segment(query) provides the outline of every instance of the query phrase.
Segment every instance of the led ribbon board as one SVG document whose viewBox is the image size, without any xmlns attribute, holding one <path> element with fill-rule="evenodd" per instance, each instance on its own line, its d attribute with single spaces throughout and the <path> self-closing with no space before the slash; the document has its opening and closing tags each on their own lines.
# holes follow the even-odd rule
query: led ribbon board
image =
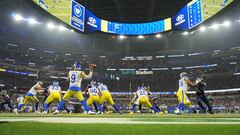
<svg viewBox="0 0 240 135">
<path fill-rule="evenodd" d="M 114 22 L 102 19 L 97 17 L 93 13 L 77 2 L 73 0 L 66 0 L 59 2 L 60 1 L 44 0 L 32 0 L 37 4 L 45 10 L 56 17 L 75 28 L 83 32 L 88 32 L 101 31 L 103 32 L 124 35 L 141 35 L 152 34 L 166 31 L 171 30 L 188 30 L 200 24 L 204 21 L 211 17 L 223 9 L 232 2 L 235 0 L 213 0 L 215 1 L 207 0 L 193 0 L 185 6 L 175 15 L 173 17 L 162 20 L 152 22 L 140 23 L 126 23 Z"/>
</svg>

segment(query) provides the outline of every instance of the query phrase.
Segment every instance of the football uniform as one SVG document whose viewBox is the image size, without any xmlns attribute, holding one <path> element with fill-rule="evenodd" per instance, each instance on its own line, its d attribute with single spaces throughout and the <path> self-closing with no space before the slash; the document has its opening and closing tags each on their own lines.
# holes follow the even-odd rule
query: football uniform
<svg viewBox="0 0 240 135">
<path fill-rule="evenodd" d="M 81 83 L 83 79 L 90 79 L 92 77 L 92 73 L 94 72 L 90 72 L 89 75 L 87 75 L 82 71 L 80 71 L 80 67 L 78 70 L 74 70 L 70 71 L 68 76 L 70 83 L 69 82 L 69 87 L 66 93 L 64 94 L 63 99 L 58 105 L 57 110 L 53 113 L 55 114 L 59 113 L 60 110 L 64 108 L 65 104 L 65 101 L 69 99 L 69 98 L 73 96 L 77 98 L 84 107 L 84 110 L 89 113 L 91 113 L 91 111 L 89 111 L 89 108 L 86 102 L 83 97 L 81 90 Z M 79 66 L 81 65 L 79 64 L 78 64 Z"/>
<path fill-rule="evenodd" d="M 150 102 L 149 101 L 148 93 L 145 89 L 144 91 L 144 88 L 140 88 L 136 93 L 136 94 L 138 98 L 137 100 L 140 100 L 138 101 L 140 105 L 141 104 L 145 105 L 150 108 L 152 108 L 152 106 Z"/>
<path fill-rule="evenodd" d="M 102 103 L 107 101 L 110 105 L 114 105 L 114 101 L 113 100 L 110 92 L 109 91 L 107 86 L 105 85 L 99 85 L 98 87 L 99 91 L 100 89 L 101 95 L 99 102 L 100 104 L 104 104 Z"/>
<path fill-rule="evenodd" d="M 49 85 L 48 91 L 49 89 L 49 93 L 50 93 L 45 102 L 47 104 L 48 104 L 54 101 L 55 99 L 58 103 L 59 102 L 61 101 L 61 97 L 60 92 L 61 92 L 61 88 L 62 87 L 58 86 L 51 85 L 50 87 Z"/>
<path fill-rule="evenodd" d="M 35 87 L 42 87 L 38 84 L 37 84 L 33 86 L 27 93 L 24 98 L 23 104 L 24 102 L 25 105 L 29 104 L 30 100 L 31 101 L 35 103 L 38 103 L 39 101 L 37 97 L 36 98 L 37 92 L 35 89 Z"/>
<path fill-rule="evenodd" d="M 190 79 L 188 77 L 184 77 L 180 79 L 179 82 L 179 88 L 177 92 L 177 95 L 179 103 L 188 104 L 190 104 L 191 103 L 186 94 L 189 88 L 189 87 L 186 82 L 186 81 Z"/>
<path fill-rule="evenodd" d="M 88 89 L 89 97 L 87 101 L 86 101 L 88 106 L 92 104 L 94 101 L 97 105 L 98 104 L 100 99 L 99 94 L 99 89 L 98 91 L 97 87 L 94 86 Z"/>
<path fill-rule="evenodd" d="M 82 101 L 83 99 L 82 93 L 81 90 L 81 83 L 85 75 L 86 74 L 82 71 L 71 71 L 70 70 L 69 75 L 70 82 L 68 90 L 65 94 L 63 98 L 65 100 L 69 99 L 71 96 L 75 96 L 78 100 Z"/>
</svg>

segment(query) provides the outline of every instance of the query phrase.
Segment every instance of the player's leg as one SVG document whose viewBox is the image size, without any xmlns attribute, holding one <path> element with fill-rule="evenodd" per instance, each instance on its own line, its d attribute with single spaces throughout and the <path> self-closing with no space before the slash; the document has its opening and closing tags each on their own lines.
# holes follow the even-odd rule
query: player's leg
<svg viewBox="0 0 240 135">
<path fill-rule="evenodd" d="M 178 105 L 177 110 L 175 110 L 176 115 L 177 114 L 180 114 L 181 113 L 180 110 L 182 110 L 184 107 L 184 94 L 183 90 L 178 90 L 177 95 L 179 104 Z"/>
<path fill-rule="evenodd" d="M 110 93 L 109 93 L 107 97 L 107 100 L 110 105 L 113 106 L 114 109 L 121 114 L 120 109 L 118 106 L 118 105 L 115 104 Z"/>
<path fill-rule="evenodd" d="M 131 109 L 130 114 L 133 114 L 134 111 L 136 106 L 138 105 L 134 103 L 133 102 Z"/>
<path fill-rule="evenodd" d="M 54 113 L 55 114 L 59 113 L 60 110 L 62 110 L 65 104 L 66 100 L 67 100 L 72 96 L 73 96 L 74 93 L 72 92 L 74 91 L 68 90 L 67 91 L 64 95 L 63 100 L 60 101 L 56 110 Z"/>
<path fill-rule="evenodd" d="M 18 110 L 21 111 L 22 110 L 22 106 L 23 107 L 29 104 L 29 103 L 31 99 L 31 97 L 29 96 L 25 96 L 23 102 L 23 104 L 19 105 Z"/>
<path fill-rule="evenodd" d="M 152 106 L 148 98 L 147 97 L 143 97 L 143 101 L 146 106 L 151 109 L 156 113 L 160 113 L 159 112 L 155 107 L 156 106 Z"/>
<path fill-rule="evenodd" d="M 139 112 L 142 112 L 142 104 L 139 104 L 138 109 L 139 107 Z"/>
<path fill-rule="evenodd" d="M 55 98 L 54 94 L 50 94 L 46 100 L 45 100 L 43 108 L 44 108 L 44 113 L 47 113 L 48 111 L 49 104 L 55 99 Z"/>
<path fill-rule="evenodd" d="M 184 99 L 184 105 L 185 105 L 190 107 L 193 113 L 196 113 L 197 112 L 195 107 L 193 106 L 191 102 L 188 98 L 185 92 Z"/>
<path fill-rule="evenodd" d="M 93 101 L 93 97 L 91 95 L 87 100 L 86 102 L 88 106 L 92 105 Z"/>
<path fill-rule="evenodd" d="M 202 111 L 205 113 L 206 113 L 206 110 L 203 105 L 201 101 L 201 99 L 200 95 L 197 94 L 196 98 L 197 102 L 197 103 Z"/>
<path fill-rule="evenodd" d="M 99 103 L 100 97 L 98 96 L 94 96 L 93 99 L 93 105 L 97 113 L 99 111 L 97 106 Z"/>
<path fill-rule="evenodd" d="M 83 106 L 84 107 L 84 111 L 89 112 L 89 107 L 86 102 L 83 98 L 82 92 L 78 91 L 74 91 L 75 95 L 74 93 L 75 96 L 80 102 Z"/>
<path fill-rule="evenodd" d="M 31 99 L 35 104 L 35 112 L 38 113 L 38 109 L 39 101 L 36 96 L 32 96 L 34 97 L 31 97 Z"/>
<path fill-rule="evenodd" d="M 103 111 L 102 104 L 103 106 L 103 104 L 107 99 L 105 92 L 103 93 L 102 94 L 99 101 L 98 108 L 99 112 L 97 113 L 102 113 Z"/>
<path fill-rule="evenodd" d="M 211 106 L 206 96 L 205 95 L 204 93 L 201 97 L 202 101 L 206 104 L 208 108 L 208 112 L 212 114 L 213 114 L 213 111 Z"/>
</svg>

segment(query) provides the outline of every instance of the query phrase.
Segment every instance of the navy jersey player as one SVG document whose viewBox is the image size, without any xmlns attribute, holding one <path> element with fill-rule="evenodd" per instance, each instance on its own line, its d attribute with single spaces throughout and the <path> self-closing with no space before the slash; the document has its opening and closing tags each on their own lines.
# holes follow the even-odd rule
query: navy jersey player
<svg viewBox="0 0 240 135">
<path fill-rule="evenodd" d="M 208 109 L 208 112 L 212 114 L 213 114 L 213 111 L 211 106 L 206 96 L 205 95 L 206 83 L 203 82 L 203 78 L 202 77 L 198 77 L 196 80 L 197 83 L 198 81 L 198 84 L 196 86 L 196 95 L 197 93 L 196 99 L 199 106 L 203 111 L 204 112 L 206 112 L 206 110 L 203 105 L 202 103 L 203 101 L 206 105 Z"/>
</svg>

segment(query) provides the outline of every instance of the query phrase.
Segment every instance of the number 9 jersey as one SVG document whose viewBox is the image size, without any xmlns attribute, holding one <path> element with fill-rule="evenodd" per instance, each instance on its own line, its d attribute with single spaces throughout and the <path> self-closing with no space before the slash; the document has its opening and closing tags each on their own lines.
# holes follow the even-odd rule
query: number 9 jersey
<svg viewBox="0 0 240 135">
<path fill-rule="evenodd" d="M 77 91 L 81 91 L 81 83 L 83 78 L 85 74 L 83 71 L 70 71 L 69 74 L 70 83 L 69 86 L 69 90 Z"/>
</svg>

